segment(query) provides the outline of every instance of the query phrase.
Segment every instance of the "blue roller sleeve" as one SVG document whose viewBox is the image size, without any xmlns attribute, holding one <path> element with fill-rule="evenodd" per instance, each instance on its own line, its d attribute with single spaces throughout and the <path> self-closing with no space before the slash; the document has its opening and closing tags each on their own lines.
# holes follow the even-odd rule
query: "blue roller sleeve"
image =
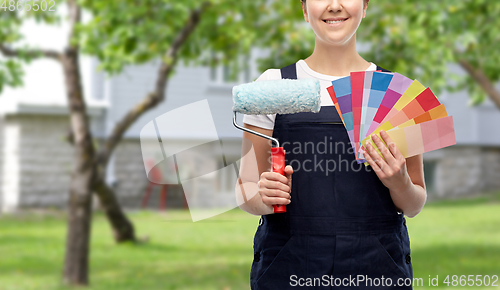
<svg viewBox="0 0 500 290">
<path fill-rule="evenodd" d="M 233 111 L 240 113 L 249 115 L 278 114 L 291 114 L 301 112 L 319 112 L 321 107 L 320 98 L 320 85 L 318 80 L 314 79 L 303 79 L 299 80 L 285 79 L 275 80 L 261 81 L 244 84 L 233 87 Z"/>
</svg>

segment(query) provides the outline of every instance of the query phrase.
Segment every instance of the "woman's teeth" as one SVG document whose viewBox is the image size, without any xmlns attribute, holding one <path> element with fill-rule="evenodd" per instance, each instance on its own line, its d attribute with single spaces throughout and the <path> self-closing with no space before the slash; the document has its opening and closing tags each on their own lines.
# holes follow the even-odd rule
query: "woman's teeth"
<svg viewBox="0 0 500 290">
<path fill-rule="evenodd" d="M 326 23 L 331 24 L 339 23 L 344 21 L 348 19 L 343 19 L 345 20 L 331 21 L 325 21 Z"/>
</svg>

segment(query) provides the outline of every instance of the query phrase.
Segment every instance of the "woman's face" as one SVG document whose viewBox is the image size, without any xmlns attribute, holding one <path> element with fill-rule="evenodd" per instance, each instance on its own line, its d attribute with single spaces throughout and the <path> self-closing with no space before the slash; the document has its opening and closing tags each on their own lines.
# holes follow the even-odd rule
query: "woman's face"
<svg viewBox="0 0 500 290">
<path fill-rule="evenodd" d="M 316 35 L 316 39 L 328 45 L 338 46 L 347 44 L 352 40 L 361 21 L 365 17 L 366 9 L 365 0 L 306 0 L 306 3 L 302 2 L 304 16 L 306 21 L 309 22 Z"/>
</svg>

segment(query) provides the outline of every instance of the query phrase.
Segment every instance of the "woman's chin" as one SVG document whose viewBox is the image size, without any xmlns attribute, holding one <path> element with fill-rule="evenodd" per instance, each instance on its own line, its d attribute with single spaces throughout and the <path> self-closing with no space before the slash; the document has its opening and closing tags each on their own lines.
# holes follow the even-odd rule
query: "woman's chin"
<svg viewBox="0 0 500 290">
<path fill-rule="evenodd" d="M 347 45 L 352 44 L 350 43 L 356 39 L 352 36 L 348 38 L 346 37 L 328 37 L 322 38 L 321 44 L 326 46 L 333 47 L 343 47 Z"/>
</svg>

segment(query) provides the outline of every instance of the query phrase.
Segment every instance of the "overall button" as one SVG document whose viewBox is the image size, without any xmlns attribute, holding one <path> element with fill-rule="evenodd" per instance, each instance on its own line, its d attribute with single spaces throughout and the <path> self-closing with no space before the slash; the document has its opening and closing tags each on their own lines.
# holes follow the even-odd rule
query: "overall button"
<svg viewBox="0 0 500 290">
<path fill-rule="evenodd" d="M 262 226 L 263 222 L 263 217 L 261 216 L 259 220 L 259 226 Z"/>
<path fill-rule="evenodd" d="M 407 264 L 410 264 L 411 263 L 411 259 L 410 254 L 407 254 L 405 258 Z"/>
<path fill-rule="evenodd" d="M 254 260 L 255 262 L 259 262 L 260 260 L 260 252 L 255 252 L 254 255 Z"/>
</svg>

